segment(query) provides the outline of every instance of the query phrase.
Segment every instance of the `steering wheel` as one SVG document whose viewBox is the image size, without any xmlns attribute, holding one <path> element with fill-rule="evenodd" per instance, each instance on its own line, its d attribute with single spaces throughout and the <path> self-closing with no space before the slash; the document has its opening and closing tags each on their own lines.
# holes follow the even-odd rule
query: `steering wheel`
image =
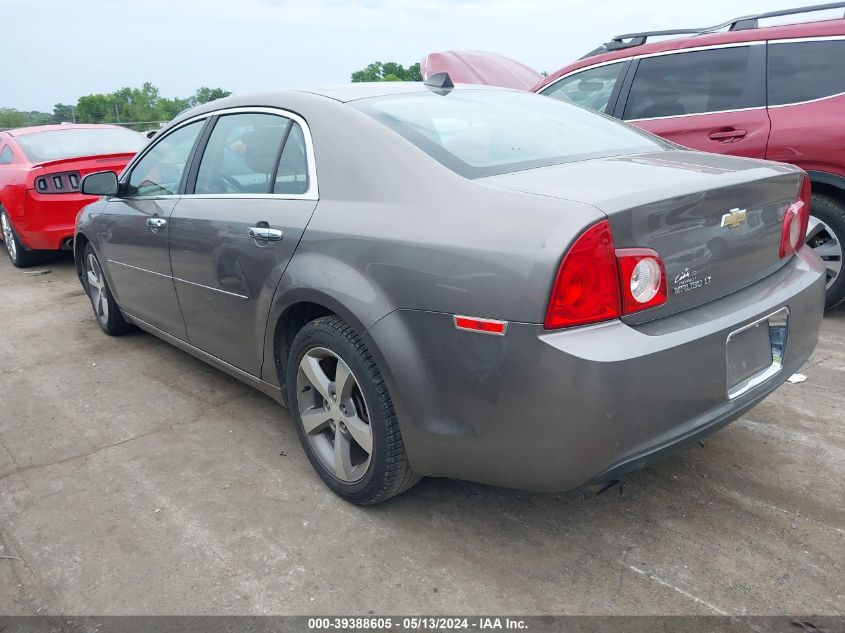
<svg viewBox="0 0 845 633">
<path fill-rule="evenodd" d="M 236 192 L 240 193 L 245 192 L 244 188 L 237 180 L 230 176 L 223 174 L 219 174 L 218 176 L 228 187 Z"/>
</svg>

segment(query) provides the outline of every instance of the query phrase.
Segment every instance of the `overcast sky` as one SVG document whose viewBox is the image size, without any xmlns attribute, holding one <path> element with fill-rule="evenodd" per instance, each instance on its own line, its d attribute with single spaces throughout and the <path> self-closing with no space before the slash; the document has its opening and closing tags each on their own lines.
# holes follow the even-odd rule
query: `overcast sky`
<svg viewBox="0 0 845 633">
<path fill-rule="evenodd" d="M 78 96 L 153 82 L 165 97 L 188 96 L 199 86 L 222 87 L 237 93 L 348 82 L 350 73 L 375 60 L 394 61 L 407 65 L 421 60 L 428 52 L 452 49 L 494 50 L 541 70 L 552 71 L 572 61 L 619 32 L 715 24 L 740 15 L 810 4 L 809 0 L 712 0 L 692 2 L 683 0 L 143 0 L 0 0 L 3 52 L 0 56 L 0 106 L 51 111 L 54 103 L 75 103 Z"/>
</svg>

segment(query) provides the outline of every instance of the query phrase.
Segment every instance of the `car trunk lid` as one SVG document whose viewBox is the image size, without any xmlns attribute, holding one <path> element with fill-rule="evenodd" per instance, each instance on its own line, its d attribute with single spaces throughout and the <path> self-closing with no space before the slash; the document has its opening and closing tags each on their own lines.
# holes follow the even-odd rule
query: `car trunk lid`
<svg viewBox="0 0 845 633">
<path fill-rule="evenodd" d="M 590 160 L 484 178 L 476 182 L 490 186 L 587 203 L 607 214 L 616 248 L 646 247 L 657 251 L 665 263 L 669 295 L 666 304 L 624 317 L 625 322 L 640 323 L 698 306 L 746 287 L 773 273 L 787 261 L 778 257 L 784 211 L 799 195 L 802 173 L 793 167 L 766 162 L 682 151 L 668 151 L 658 153 Z"/>
</svg>

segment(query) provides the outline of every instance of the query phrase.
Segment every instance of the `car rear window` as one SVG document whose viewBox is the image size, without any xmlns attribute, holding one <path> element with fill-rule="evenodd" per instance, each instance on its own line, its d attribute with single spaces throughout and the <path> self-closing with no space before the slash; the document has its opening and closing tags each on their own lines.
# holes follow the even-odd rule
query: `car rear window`
<svg viewBox="0 0 845 633">
<path fill-rule="evenodd" d="M 33 163 L 78 157 L 125 153 L 135 153 L 145 145 L 146 139 L 141 135 L 124 128 L 99 128 L 86 129 L 72 128 L 30 133 L 17 137 L 16 141 L 27 157 Z"/>
<path fill-rule="evenodd" d="M 357 101 L 350 104 L 401 135 L 447 167 L 468 179 L 587 159 L 657 151 L 666 148 L 660 141 L 633 128 L 577 106 L 530 93 L 513 91 L 457 89 L 445 96 L 430 92 L 389 96 Z"/>
<path fill-rule="evenodd" d="M 845 40 L 821 40 L 783 43 L 770 43 L 768 51 L 768 91 L 769 105 L 781 105 L 808 101 L 845 93 Z"/>
</svg>

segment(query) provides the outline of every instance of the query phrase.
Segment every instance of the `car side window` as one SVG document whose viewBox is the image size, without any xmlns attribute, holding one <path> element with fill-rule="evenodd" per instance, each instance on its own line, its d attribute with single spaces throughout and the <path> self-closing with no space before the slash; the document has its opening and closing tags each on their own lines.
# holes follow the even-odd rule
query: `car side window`
<svg viewBox="0 0 845 633">
<path fill-rule="evenodd" d="M 842 61 L 845 57 L 845 40 L 828 40 L 824 41 L 789 42 L 785 43 L 770 43 L 768 47 L 768 63 L 767 80 L 769 105 L 781 105 L 802 102 L 827 97 L 845 92 L 845 65 Z"/>
<path fill-rule="evenodd" d="M 133 168 L 129 178 L 126 196 L 146 196 L 169 195 L 178 193 L 179 186 L 188 160 L 197 138 L 204 126 L 206 120 L 199 120 L 178 129 L 159 140 L 140 160 Z"/>
<path fill-rule="evenodd" d="M 285 143 L 278 166 L 273 191 L 277 194 L 297 195 L 306 193 L 309 187 L 308 173 L 307 152 L 303 129 L 294 121 Z"/>
<path fill-rule="evenodd" d="M 624 120 L 688 115 L 764 106 L 757 102 L 757 83 L 752 74 L 752 57 L 750 46 L 741 46 L 662 55 L 640 59 L 625 107 L 623 116 Z"/>
<path fill-rule="evenodd" d="M 558 81 L 542 91 L 542 95 L 570 102 L 605 114 L 613 90 L 627 62 L 625 61 L 602 66 L 576 73 Z"/>
<path fill-rule="evenodd" d="M 195 194 L 268 193 L 282 141 L 290 123 L 290 119 L 276 115 L 259 113 L 228 114 L 219 118 L 210 136 L 202 157 L 197 175 Z"/>
<path fill-rule="evenodd" d="M 7 144 L 0 151 L 0 164 L 10 164 L 14 157 L 14 155 L 11 149 Z"/>
</svg>

